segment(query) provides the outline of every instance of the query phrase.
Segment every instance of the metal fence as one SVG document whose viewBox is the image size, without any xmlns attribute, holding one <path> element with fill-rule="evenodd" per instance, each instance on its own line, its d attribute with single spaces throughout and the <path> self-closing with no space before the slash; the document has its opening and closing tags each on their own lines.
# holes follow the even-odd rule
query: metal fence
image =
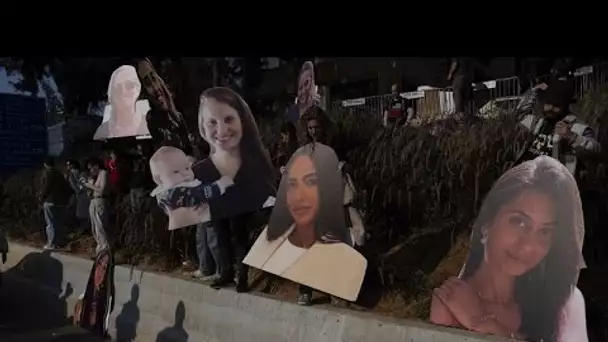
<svg viewBox="0 0 608 342">
<path fill-rule="evenodd" d="M 513 109 L 522 94 L 523 85 L 518 77 L 510 77 L 474 84 L 473 100 L 470 105 L 474 112 L 484 115 L 497 109 L 506 110 Z M 417 117 L 423 119 L 452 114 L 454 110 L 453 93 L 451 87 L 442 88 L 420 87 L 420 91 L 401 93 L 402 97 L 412 100 Z M 372 115 L 381 119 L 385 108 L 391 98 L 392 94 L 387 94 L 333 102 L 331 106 L 332 112 L 350 115 Z M 608 84 L 608 62 L 576 69 L 573 76 L 575 97 L 579 98 L 592 89 Z M 550 74 L 538 78 L 535 82 L 543 82 L 549 80 Z"/>
</svg>

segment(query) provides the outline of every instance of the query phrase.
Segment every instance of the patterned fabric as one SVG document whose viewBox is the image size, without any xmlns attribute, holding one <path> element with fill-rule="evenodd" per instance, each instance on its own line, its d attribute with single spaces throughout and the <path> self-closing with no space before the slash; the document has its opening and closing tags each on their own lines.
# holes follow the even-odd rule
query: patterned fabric
<svg viewBox="0 0 608 342">
<path fill-rule="evenodd" d="M 522 95 L 522 97 L 515 110 L 519 114 L 532 114 L 535 108 L 538 101 L 539 89 L 531 88 Z"/>
<path fill-rule="evenodd" d="M 207 203 L 212 199 L 221 196 L 221 192 L 220 187 L 215 183 L 206 185 L 202 184 L 195 187 L 178 187 L 166 190 L 156 195 L 156 197 L 158 204 L 166 213 L 171 210 L 184 207 L 195 207 Z"/>
</svg>

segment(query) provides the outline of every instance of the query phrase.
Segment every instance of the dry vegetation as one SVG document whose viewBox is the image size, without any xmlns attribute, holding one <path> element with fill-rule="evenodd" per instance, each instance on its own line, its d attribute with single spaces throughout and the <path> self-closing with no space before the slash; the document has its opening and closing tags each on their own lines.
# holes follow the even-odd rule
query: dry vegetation
<svg viewBox="0 0 608 342">
<path fill-rule="evenodd" d="M 377 270 L 385 298 L 373 310 L 401 317 L 427 318 L 430 290 L 449 276 L 457 274 L 467 251 L 468 229 L 485 194 L 497 178 L 511 166 L 525 139 L 513 119 L 460 122 L 448 119 L 404 128 L 396 132 L 382 130 L 376 120 L 362 116 L 349 117 L 334 112 L 339 139 L 336 150 L 351 163 L 354 179 L 360 190 L 360 204 L 366 214 L 367 227 L 371 236 L 365 251 L 372 269 Z M 167 220 L 151 199 L 146 204 L 146 215 L 129 214 L 127 197 L 116 205 L 113 236 L 119 260 L 131 264 L 156 263 L 166 270 L 174 269 L 182 259 L 186 239 L 193 239 L 193 232 L 171 235 L 165 229 Z M 587 220 L 586 254 L 589 268 L 581 274 L 581 287 L 587 302 L 589 330 L 593 340 L 608 340 L 608 333 L 602 323 L 608 322 L 608 296 L 601 291 L 607 285 L 601 271 L 608 263 L 601 255 L 606 241 L 596 218 Z M 13 238 L 32 240 L 32 236 L 40 237 L 43 225 L 39 206 L 34 196 L 33 172 L 22 172 L 2 184 L 0 211 L 1 222 Z M 603 145 L 608 144 L 608 117 L 605 112 L 608 107 L 608 92 L 597 91 L 589 94 L 576 105 L 580 116 L 596 129 Z M 602 159 L 587 165 L 588 172 L 585 184 L 591 184 L 605 198 L 608 174 Z M 259 125 L 266 144 L 274 152 L 278 143 L 278 122 L 264 122 Z M 283 281 L 271 276 L 263 287 L 267 292 L 289 294 L 295 292 Z M 88 240 L 82 239 L 72 243 L 72 248 L 81 250 Z"/>
</svg>

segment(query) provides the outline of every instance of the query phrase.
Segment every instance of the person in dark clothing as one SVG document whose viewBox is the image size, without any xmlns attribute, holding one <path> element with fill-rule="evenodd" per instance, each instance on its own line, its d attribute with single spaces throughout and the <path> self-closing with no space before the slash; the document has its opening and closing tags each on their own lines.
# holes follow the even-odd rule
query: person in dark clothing
<svg viewBox="0 0 608 342">
<path fill-rule="evenodd" d="M 393 84 L 391 88 L 391 95 L 392 95 L 385 108 L 384 115 L 384 123 L 385 127 L 389 126 L 401 126 L 413 119 L 414 113 L 412 101 L 404 98 L 400 95 L 399 84 Z"/>
<path fill-rule="evenodd" d="M 151 109 L 146 116 L 147 125 L 153 140 L 154 149 L 158 149 L 162 146 L 172 146 L 178 148 L 188 155 L 192 155 L 193 149 L 189 139 L 189 131 L 185 120 L 182 114 L 178 112 L 173 101 L 172 95 L 165 83 L 155 70 L 150 60 L 147 58 L 138 62 L 137 69 L 139 77 L 150 102 Z"/>
<path fill-rule="evenodd" d="M 132 160 L 132 173 L 129 182 L 130 194 L 129 192 L 132 213 L 138 213 L 142 207 L 142 202 L 146 194 L 146 188 L 148 188 L 151 182 L 150 179 L 150 173 L 146 159 L 143 154 L 143 150 L 141 145 L 137 145 L 136 153 Z"/>
<path fill-rule="evenodd" d="M 65 206 L 67 205 L 73 192 L 68 182 L 63 176 L 55 167 L 55 163 L 54 158 L 50 157 L 45 160 L 44 165 L 45 170 L 43 175 L 39 198 L 43 205 L 43 209 L 46 226 L 47 243 L 44 247 L 45 250 L 51 250 L 55 249 L 63 244 L 64 234 L 63 219 Z"/>
<path fill-rule="evenodd" d="M 453 98 L 456 113 L 461 114 L 466 113 L 471 115 L 471 107 L 470 107 L 472 99 L 473 91 L 472 85 L 474 73 L 474 67 L 472 58 L 464 57 L 453 58 L 448 75 L 447 80 L 452 82 Z"/>
<path fill-rule="evenodd" d="M 277 163 L 281 168 L 286 164 L 292 154 L 296 151 L 297 147 L 297 135 L 295 126 L 290 122 L 284 122 L 281 128 L 280 133 L 281 137 L 277 159 Z"/>
</svg>

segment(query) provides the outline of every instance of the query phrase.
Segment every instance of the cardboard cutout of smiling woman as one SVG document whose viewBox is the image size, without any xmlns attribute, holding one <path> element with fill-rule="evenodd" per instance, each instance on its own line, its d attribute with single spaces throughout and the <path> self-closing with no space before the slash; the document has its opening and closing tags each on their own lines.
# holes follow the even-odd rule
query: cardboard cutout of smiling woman
<svg viewBox="0 0 608 342">
<path fill-rule="evenodd" d="M 104 109 L 104 117 L 94 136 L 94 140 L 104 140 L 108 139 L 135 136 L 150 136 L 145 117 L 150 107 L 147 100 L 137 101 L 141 90 L 141 85 L 135 67 L 128 65 L 123 65 L 115 70 L 112 74 L 110 80 L 107 93 L 109 105 Z"/>
<path fill-rule="evenodd" d="M 216 181 L 206 184 L 196 179 L 192 170 L 193 158 L 189 157 L 178 148 L 170 146 L 163 146 L 156 151 L 150 159 L 150 169 L 153 179 L 157 186 L 150 195 L 156 198 L 158 204 L 168 216 L 169 220 L 168 230 L 172 230 L 193 225 L 210 220 L 208 201 L 223 195 L 229 187 L 233 185 L 233 181 L 229 177 L 223 176 Z"/>
<path fill-rule="evenodd" d="M 195 164 L 193 168 L 196 179 L 205 184 L 209 184 L 226 177 L 234 181 L 234 185 L 226 189 L 226 193 L 221 196 L 210 200 L 209 204 L 212 219 L 217 220 L 256 211 L 274 205 L 275 187 L 275 171 L 270 160 L 269 154 L 263 146 L 256 123 L 249 107 L 243 99 L 231 89 L 222 87 L 216 87 L 207 90 L 201 95 L 201 99 L 198 118 L 200 136 L 210 144 L 210 152 L 209 157 Z"/>
<path fill-rule="evenodd" d="M 431 322 L 442 325 L 453 326 L 483 333 L 523 339 L 530 341 L 588 341 L 586 323 L 584 298 L 577 286 L 579 272 L 585 265 L 582 254 L 582 243 L 584 235 L 584 226 L 581 202 L 576 182 L 568 170 L 557 160 L 544 155 L 514 167 L 501 176 L 487 195 L 473 227 L 468 257 L 459 276 L 446 280 L 433 294 L 430 316 Z"/>
<path fill-rule="evenodd" d="M 275 205 L 268 225 L 259 236 L 243 262 L 248 265 L 347 300 L 353 301 L 357 299 L 367 267 L 367 260 L 352 247 L 351 235 L 345 223 L 343 200 L 343 183 L 337 155 L 332 148 L 319 143 L 305 145 L 298 149 L 289 160 L 282 178 Z"/>
</svg>

